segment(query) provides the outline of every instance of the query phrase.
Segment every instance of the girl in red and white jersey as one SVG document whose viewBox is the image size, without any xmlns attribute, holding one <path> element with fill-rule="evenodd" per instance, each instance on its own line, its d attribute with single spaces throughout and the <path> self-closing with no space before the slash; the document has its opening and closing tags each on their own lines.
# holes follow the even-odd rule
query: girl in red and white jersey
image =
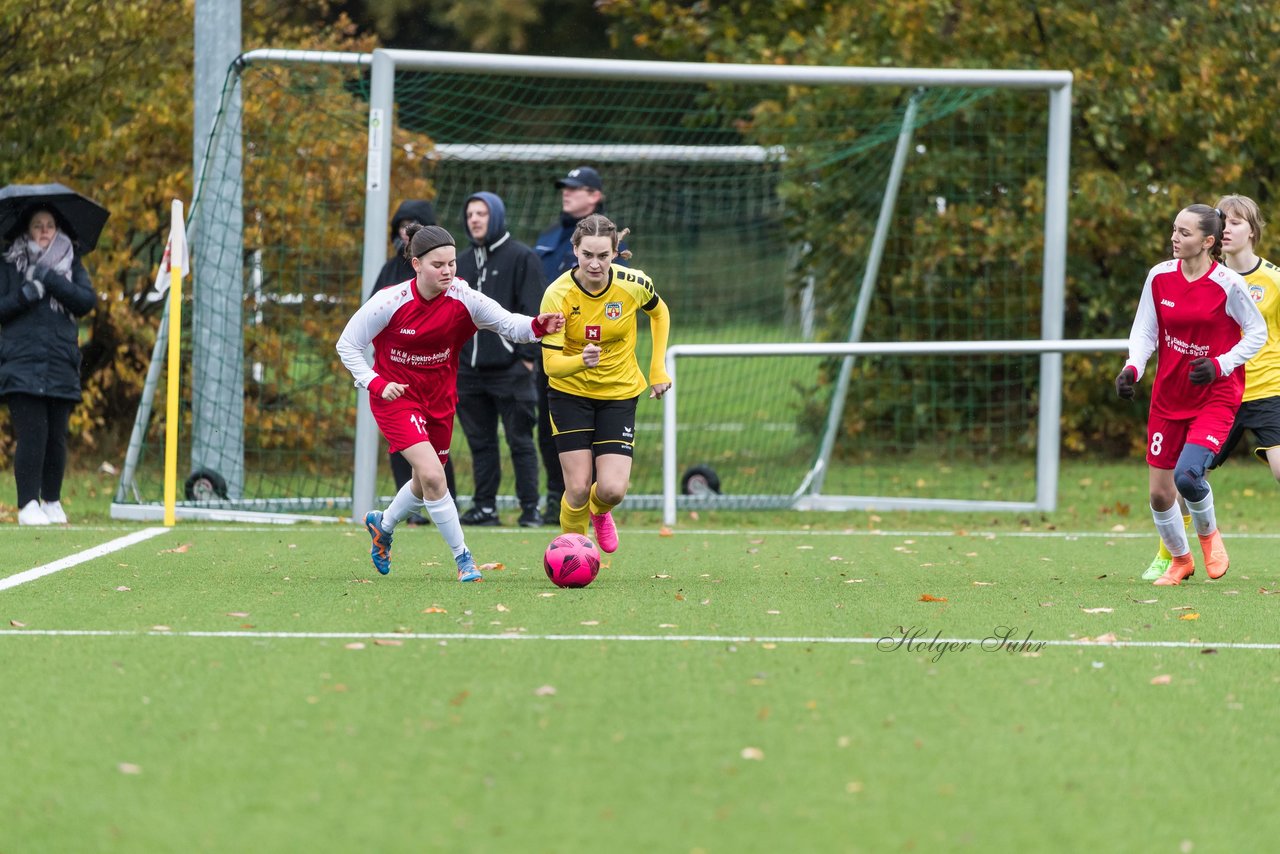
<svg viewBox="0 0 1280 854">
<path fill-rule="evenodd" d="M 1220 263 L 1224 220 L 1220 210 L 1199 204 L 1184 208 L 1176 217 L 1172 235 L 1173 258 L 1153 267 L 1147 277 L 1129 338 L 1129 358 L 1115 382 L 1119 397 L 1130 400 L 1149 358 L 1156 353 L 1158 362 L 1148 417 L 1148 453 L 1151 508 L 1156 528 L 1173 558 L 1170 567 L 1154 584 L 1176 585 L 1194 573 L 1194 565 L 1176 497 L 1181 493 L 1195 525 L 1209 578 L 1220 578 L 1230 565 L 1214 515 L 1212 492 L 1203 474 L 1228 436 L 1244 391 L 1244 365 L 1266 342 L 1267 327 L 1240 275 Z"/>
<path fill-rule="evenodd" d="M 460 347 L 480 329 L 496 332 L 514 343 L 531 343 L 564 327 L 563 313 L 543 313 L 534 318 L 509 312 L 491 298 L 470 289 L 465 281 L 456 278 L 456 248 L 452 236 L 442 226 L 410 226 L 404 251 L 415 272 L 415 278 L 378 292 L 351 317 L 336 346 L 343 362 L 354 377 L 356 386 L 368 389 L 372 413 L 392 452 L 399 451 L 412 466 L 413 474 L 385 511 L 370 511 L 364 520 L 372 539 L 371 555 L 375 568 L 384 575 L 389 572 L 393 528 L 411 512 L 423 506 L 453 552 L 460 581 L 480 581 L 480 573 L 464 539 L 456 506 L 447 491 L 443 462 L 448 458 L 457 399 L 456 380 Z M 373 366 L 368 364 L 363 353 L 372 344 L 374 352 Z"/>
</svg>

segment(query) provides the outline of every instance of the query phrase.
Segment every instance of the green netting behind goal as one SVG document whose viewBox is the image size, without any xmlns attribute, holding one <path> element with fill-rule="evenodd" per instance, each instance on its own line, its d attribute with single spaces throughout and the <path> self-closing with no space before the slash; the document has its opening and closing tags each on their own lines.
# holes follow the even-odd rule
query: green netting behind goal
<svg viewBox="0 0 1280 854">
<path fill-rule="evenodd" d="M 606 213 L 630 231 L 631 265 L 646 271 L 672 310 L 672 343 L 845 342 L 908 102 L 916 103 L 911 145 L 862 341 L 1020 339 L 1039 335 L 1045 148 L 1044 93 L 951 88 L 854 87 L 568 79 L 549 76 L 400 71 L 395 79 L 391 203 L 425 197 L 465 248 L 462 212 L 467 195 L 485 189 L 504 198 L 511 234 L 528 245 L 560 215 L 555 179 L 577 165 L 594 165 L 605 179 Z M 198 251 L 185 321 L 181 471 L 205 503 L 255 509 L 342 512 L 351 495 L 356 393 L 332 346 L 360 302 L 369 103 L 367 66 L 252 63 L 230 82 L 188 226 Z M 978 466 L 998 456 L 1032 460 L 1038 359 L 996 356 L 965 358 L 859 359 L 827 480 L 828 492 L 911 494 L 940 464 Z M 679 467 L 712 467 L 726 495 L 790 496 L 815 461 L 839 360 L 804 357 L 682 359 L 679 377 Z M 144 418 L 134 466 L 118 498 L 128 504 L 160 500 L 163 418 Z M 641 398 L 631 495 L 661 492 L 661 403 Z M 470 455 L 460 428 L 452 450 L 462 494 L 470 492 Z M 238 361 L 215 347 L 221 379 L 191 349 L 211 346 L 203 337 L 233 342 Z M 379 495 L 393 491 L 384 455 L 379 455 Z M 647 366 L 648 331 L 642 331 L 642 366 Z M 201 301 L 201 289 L 232 298 Z M 165 412 L 161 383 L 153 412 Z M 502 491 L 513 491 L 509 460 Z M 972 482 L 954 486 L 971 498 Z"/>
</svg>

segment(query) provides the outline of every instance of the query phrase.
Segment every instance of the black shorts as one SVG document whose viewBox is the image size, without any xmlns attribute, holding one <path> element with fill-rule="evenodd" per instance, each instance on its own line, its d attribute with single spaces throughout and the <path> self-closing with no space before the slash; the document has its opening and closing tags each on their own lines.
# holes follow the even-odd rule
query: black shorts
<svg viewBox="0 0 1280 854">
<path fill-rule="evenodd" d="M 548 393 L 548 405 L 554 439 L 558 453 L 590 449 L 594 455 L 617 454 L 633 457 L 635 422 L 638 397 L 621 400 L 601 400 L 569 394 L 552 388 Z"/>
<path fill-rule="evenodd" d="M 1280 447 L 1280 397 L 1268 397 L 1242 403 L 1237 413 L 1227 440 L 1213 460 L 1210 468 L 1216 468 L 1223 464 L 1239 442 L 1246 430 L 1252 431 L 1258 444 L 1255 454 L 1261 461 L 1267 462 L 1266 451 L 1272 448 Z"/>
</svg>

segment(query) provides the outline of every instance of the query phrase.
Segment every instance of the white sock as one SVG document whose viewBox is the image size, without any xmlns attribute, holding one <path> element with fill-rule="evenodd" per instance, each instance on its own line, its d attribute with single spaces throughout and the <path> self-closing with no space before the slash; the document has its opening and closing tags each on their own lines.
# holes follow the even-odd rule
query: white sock
<svg viewBox="0 0 1280 854">
<path fill-rule="evenodd" d="M 1152 508 L 1152 514 L 1157 531 L 1171 555 L 1175 557 L 1189 554 L 1190 549 L 1179 506 L 1176 501 L 1169 508 L 1162 511 Z"/>
<path fill-rule="evenodd" d="M 1217 529 L 1212 490 L 1210 488 L 1208 494 L 1200 501 L 1186 500 L 1186 504 L 1191 516 L 1196 532 L 1200 536 L 1207 536 Z"/>
<path fill-rule="evenodd" d="M 401 487 L 384 513 L 381 526 L 383 530 L 389 533 L 393 532 L 395 526 L 405 519 L 410 513 L 423 505 L 423 500 L 413 494 L 411 487 L 413 481 L 409 480 Z"/>
<path fill-rule="evenodd" d="M 465 541 L 456 506 L 451 496 L 447 494 L 435 501 L 428 500 L 423 503 L 429 516 L 452 551 L 455 558 L 462 554 L 466 549 Z"/>
</svg>

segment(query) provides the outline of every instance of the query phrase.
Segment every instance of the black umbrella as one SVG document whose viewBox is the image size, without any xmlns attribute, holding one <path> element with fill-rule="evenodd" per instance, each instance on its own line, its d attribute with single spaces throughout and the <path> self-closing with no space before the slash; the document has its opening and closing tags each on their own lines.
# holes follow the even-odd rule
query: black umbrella
<svg viewBox="0 0 1280 854">
<path fill-rule="evenodd" d="M 95 248 L 101 232 L 110 214 L 105 208 L 60 183 L 35 185 L 8 185 L 0 190 L 0 234 L 7 243 L 21 234 L 28 224 L 25 213 L 35 206 L 42 205 L 51 208 L 60 228 L 66 231 L 77 245 L 80 252 L 88 252 Z"/>
</svg>

